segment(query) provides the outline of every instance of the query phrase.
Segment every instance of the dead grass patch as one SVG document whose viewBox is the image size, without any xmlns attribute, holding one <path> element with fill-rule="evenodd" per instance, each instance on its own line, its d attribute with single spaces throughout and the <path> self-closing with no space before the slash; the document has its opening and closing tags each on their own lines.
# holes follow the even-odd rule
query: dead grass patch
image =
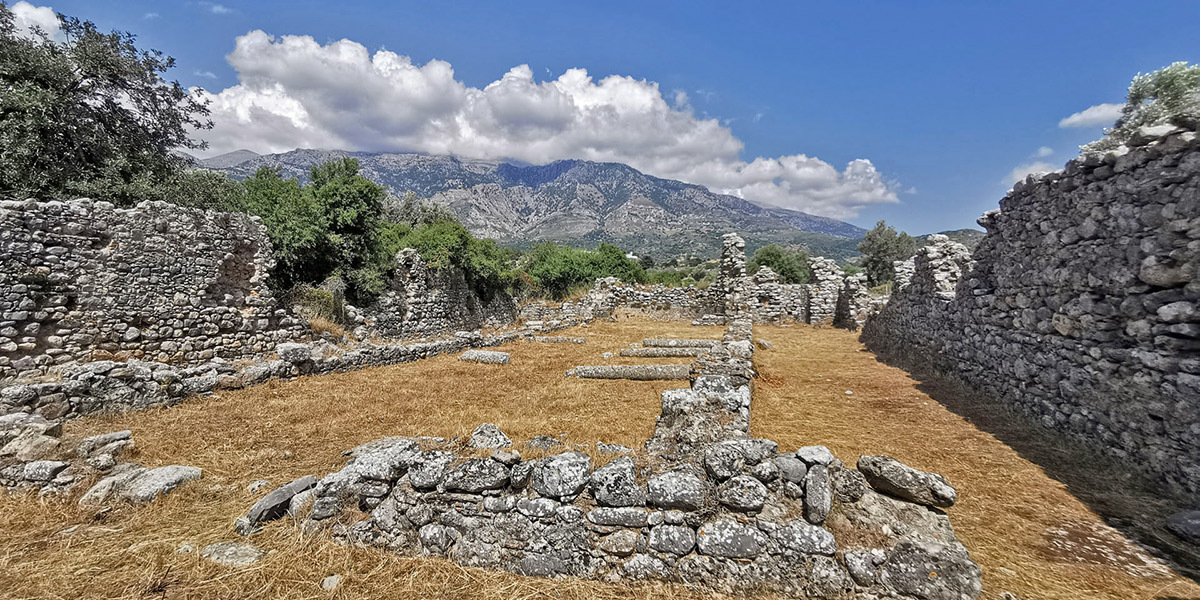
<svg viewBox="0 0 1200 600">
<path fill-rule="evenodd" d="M 462 568 L 446 560 L 413 558 L 339 545 L 322 536 L 304 537 L 288 519 L 269 524 L 251 540 L 269 553 L 263 561 L 244 570 L 221 567 L 198 557 L 203 545 L 238 538 L 232 523 L 258 499 L 245 490 L 257 478 L 280 484 L 306 474 L 322 475 L 343 465 L 342 451 L 385 435 L 465 436 L 480 422 L 495 422 L 521 446 L 532 436 L 566 434 L 567 445 L 604 441 L 638 448 L 652 432 L 661 390 L 679 387 L 681 382 L 638 382 L 566 379 L 563 372 L 579 364 L 637 364 L 639 359 L 599 358 L 646 336 L 719 337 L 721 329 L 641 320 L 600 323 L 564 333 L 589 337 L 587 344 L 512 344 L 499 348 L 512 353 L 512 362 L 504 367 L 460 362 L 453 356 L 357 372 L 279 382 L 184 403 L 174 408 L 75 421 L 66 427 L 67 443 L 87 435 L 129 427 L 139 448 L 134 458 L 147 466 L 190 464 L 204 468 L 204 477 L 147 506 L 97 511 L 21 493 L 0 498 L 0 598 L 364 598 L 511 599 L 515 598 L 680 600 L 723 597 L 669 585 L 612 585 L 592 581 L 525 578 L 501 572 Z M 936 402 L 905 373 L 877 362 L 848 332 L 827 328 L 761 327 L 757 334 L 775 343 L 775 350 L 757 354 L 760 371 L 751 422 L 752 434 L 777 440 L 784 449 L 823 443 L 849 464 L 861 453 L 887 453 L 915 466 L 944 473 L 960 490 L 960 503 L 948 511 L 959 535 L 984 570 L 985 598 L 996 599 L 1006 590 L 1023 599 L 1103 600 L 1200 597 L 1200 586 L 1173 573 L 1133 575 L 1117 562 L 1068 560 L 1049 551 L 1048 531 L 1069 524 L 1075 530 L 1118 535 L 1091 507 L 1100 501 L 1049 476 L 1046 460 L 1030 461 L 992 434 Z M 1162 506 L 1152 494 L 1114 494 L 1109 502 L 1135 516 L 1133 507 Z M 1079 464 L 1117 490 L 1128 486 L 1109 465 Z M 321 591 L 319 582 L 331 573 L 341 575 L 341 585 L 334 595 Z M 1068 452 L 1060 462 L 1083 461 Z M 521 449 L 526 458 L 544 454 Z M 178 553 L 181 543 L 195 551 Z"/>
<path fill-rule="evenodd" d="M 861 454 L 887 454 L 916 467 L 942 473 L 959 489 L 959 503 L 947 511 L 958 535 L 984 570 L 984 598 L 998 598 L 1005 590 L 1026 599 L 1110 600 L 1200 597 L 1200 585 L 1176 573 L 1148 568 L 1141 560 L 1145 553 L 1130 539 L 1129 528 L 1113 529 L 1104 520 L 1156 529 L 1173 501 L 1160 496 L 1153 485 L 1132 478 L 1129 469 L 1013 418 L 1007 409 L 965 389 L 948 384 L 920 383 L 905 372 L 881 363 L 858 342 L 856 334 L 839 329 L 759 326 L 755 335 L 774 343 L 774 351 L 755 354 L 760 377 L 751 414 L 752 435 L 776 440 L 783 449 L 815 444 L 827 445 L 840 459 L 852 466 Z M 1086 544 L 1106 560 L 1047 551 L 1046 533 L 1069 525 L 1069 531 L 1080 530 L 1082 522 L 1099 542 Z"/>
</svg>

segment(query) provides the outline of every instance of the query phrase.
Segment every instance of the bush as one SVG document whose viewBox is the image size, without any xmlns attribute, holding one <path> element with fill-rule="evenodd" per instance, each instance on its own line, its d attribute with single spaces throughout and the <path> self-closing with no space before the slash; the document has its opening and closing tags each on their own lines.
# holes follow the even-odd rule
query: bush
<svg viewBox="0 0 1200 600">
<path fill-rule="evenodd" d="M 809 279 L 808 256 L 807 251 L 788 249 L 776 244 L 771 244 L 757 249 L 747 265 L 748 274 L 754 274 L 763 266 L 770 267 L 779 277 L 781 282 L 791 284 L 805 283 Z"/>
<path fill-rule="evenodd" d="M 569 295 L 571 288 L 582 285 L 591 286 L 595 279 L 606 277 L 616 277 L 628 283 L 646 283 L 646 273 L 639 263 L 626 256 L 625 252 L 615 245 L 602 243 L 593 251 L 582 250 L 559 245 L 552 242 L 546 242 L 534 247 L 527 258 L 526 270 L 537 282 L 543 294 L 560 301 Z"/>
<path fill-rule="evenodd" d="M 396 242 L 396 250 L 403 248 L 415 248 L 432 270 L 454 267 L 463 269 L 467 282 L 477 294 L 486 300 L 492 298 L 495 294 L 508 288 L 516 280 L 508 267 L 509 252 L 499 247 L 493 240 L 481 240 L 474 238 L 458 221 L 441 221 L 432 224 L 416 227 Z"/>
<path fill-rule="evenodd" d="M 1083 152 L 1101 152 L 1113 149 L 1127 142 L 1139 128 L 1177 122 L 1193 128 L 1200 123 L 1200 65 L 1189 65 L 1185 62 L 1176 62 L 1160 70 L 1147 74 L 1139 74 L 1132 80 L 1121 115 L 1112 128 L 1107 130 L 1105 138 L 1081 147 Z"/>
<path fill-rule="evenodd" d="M 885 221 L 880 220 L 875 227 L 867 233 L 858 247 L 863 254 L 862 265 L 867 274 L 868 282 L 870 286 L 878 286 L 894 280 L 894 262 L 904 260 L 914 255 L 918 247 L 918 242 L 906 233 L 897 233 L 895 229 L 886 225 Z"/>
</svg>

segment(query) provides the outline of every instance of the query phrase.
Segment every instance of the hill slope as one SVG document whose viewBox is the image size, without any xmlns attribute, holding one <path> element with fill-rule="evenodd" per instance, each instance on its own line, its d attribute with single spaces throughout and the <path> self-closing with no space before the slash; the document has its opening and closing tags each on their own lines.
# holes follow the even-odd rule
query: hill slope
<svg viewBox="0 0 1200 600">
<path fill-rule="evenodd" d="M 773 242 L 807 244 L 817 254 L 825 247 L 843 249 L 849 239 L 859 238 L 866 231 L 854 225 L 797 211 L 761 205 L 733 196 L 713 193 L 701 186 L 649 176 L 623 164 L 568 160 L 537 166 L 439 156 L 304 150 L 261 156 L 238 152 L 201 161 L 205 167 L 224 171 L 237 178 L 244 178 L 263 166 L 279 167 L 284 176 L 305 180 L 311 167 L 345 155 L 358 159 L 363 174 L 398 195 L 410 190 L 419 196 L 448 206 L 474 234 L 516 245 L 527 245 L 544 239 L 586 246 L 610 240 L 633 252 L 665 257 L 686 254 L 716 256 L 720 233 L 736 231 L 744 236 L 751 248 Z"/>
</svg>

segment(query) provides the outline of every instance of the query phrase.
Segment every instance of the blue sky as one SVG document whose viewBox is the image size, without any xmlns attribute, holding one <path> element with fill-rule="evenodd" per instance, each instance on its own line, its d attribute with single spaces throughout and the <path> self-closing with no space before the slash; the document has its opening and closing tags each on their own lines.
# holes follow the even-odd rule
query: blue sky
<svg viewBox="0 0 1200 600">
<path fill-rule="evenodd" d="M 173 78 L 217 93 L 243 82 L 258 96 L 220 94 L 221 118 L 232 118 L 238 107 L 262 102 L 275 77 L 288 89 L 312 86 L 286 101 L 303 105 L 311 119 L 328 110 L 359 122 L 319 122 L 317 131 L 295 131 L 271 141 L 351 144 L 363 149 L 438 150 L 438 135 L 474 135 L 422 129 L 404 118 L 437 120 L 443 96 L 391 95 L 368 107 L 374 87 L 324 73 L 321 54 L 341 38 L 411 58 L 417 68 L 436 58 L 453 66 L 452 80 L 472 94 L 526 64 L 533 88 L 516 72 L 513 87 L 553 103 L 538 86 L 580 67 L 597 81 L 612 74 L 633 78 L 614 94 L 642 100 L 637 81 L 657 82 L 665 106 L 648 105 L 651 116 L 615 111 L 617 121 L 587 121 L 603 131 L 582 132 L 569 114 L 542 122 L 543 104 L 516 104 L 520 91 L 503 97 L 487 115 L 469 117 L 488 144 L 463 140 L 443 146 L 450 151 L 489 157 L 511 152 L 530 162 L 573 154 L 588 158 L 618 158 L 654 174 L 679 178 L 868 226 L 881 219 L 914 233 L 974 226 L 976 216 L 996 206 L 1019 166 L 1042 162 L 1057 168 L 1076 154 L 1077 147 L 1102 135 L 1102 125 L 1062 128 L 1059 121 L 1096 104 L 1121 102 L 1131 76 L 1179 61 L 1200 62 L 1200 45 L 1193 24 L 1200 22 L 1200 2 L 600 2 L 221 2 L 80 1 L 52 0 L 32 3 L 138 35 L 140 45 L 161 49 L 179 60 Z M 280 129 L 263 120 L 228 127 L 213 149 L 239 147 Z M 315 45 L 293 49 L 308 58 L 295 60 L 278 40 L 246 38 L 236 68 L 227 60 L 243 35 L 256 29 L 270 36 L 311 36 Z M 534 131 L 559 132 L 553 140 L 527 141 Z M 822 161 L 796 165 L 783 158 L 802 154 Z M 389 115 L 383 134 L 372 129 L 379 115 Z M 427 71 L 413 85 L 446 79 Z M 868 159 L 872 168 L 846 166 L 855 159 Z M 581 87 L 579 94 L 600 94 L 600 87 Z M 485 121 L 508 133 L 483 132 Z M 453 89 L 444 98 L 465 98 Z M 749 176 L 756 165 L 765 175 Z"/>
</svg>

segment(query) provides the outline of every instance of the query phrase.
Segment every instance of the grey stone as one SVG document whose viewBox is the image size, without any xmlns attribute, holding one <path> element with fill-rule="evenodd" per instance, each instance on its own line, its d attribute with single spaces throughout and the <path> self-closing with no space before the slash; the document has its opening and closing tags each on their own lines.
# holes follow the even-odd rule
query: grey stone
<svg viewBox="0 0 1200 600">
<path fill-rule="evenodd" d="M 833 463 L 836 459 L 830 450 L 824 446 L 808 446 L 799 448 L 794 455 L 808 466 L 819 465 L 827 466 Z"/>
<path fill-rule="evenodd" d="M 756 512 L 762 509 L 768 495 L 768 491 L 765 485 L 755 478 L 747 475 L 739 475 L 724 482 L 717 488 L 717 499 L 723 504 L 734 510 L 744 512 Z"/>
<path fill-rule="evenodd" d="M 135 503 L 145 503 L 170 492 L 187 482 L 199 479 L 202 475 L 201 469 L 194 467 L 178 465 L 171 465 L 148 470 L 140 474 L 129 482 L 125 483 L 120 494 L 121 497 Z"/>
<path fill-rule="evenodd" d="M 705 522 L 697 531 L 697 542 L 700 553 L 721 558 L 730 558 L 739 559 L 752 558 L 761 553 L 765 542 L 765 536 L 756 528 L 727 519 Z"/>
<path fill-rule="evenodd" d="M 970 560 L 965 550 L 959 544 L 949 545 L 925 539 L 904 539 L 892 549 L 880 570 L 880 581 L 889 590 L 927 600 L 973 600 L 981 594 L 982 588 L 980 567 Z"/>
<path fill-rule="evenodd" d="M 1189 543 L 1195 545 L 1200 545 L 1200 511 L 1186 511 L 1171 515 L 1166 522 L 1167 529 Z"/>
<path fill-rule="evenodd" d="M 601 507 L 588 511 L 586 517 L 589 522 L 599 525 L 608 526 L 637 527 L 647 526 L 649 514 L 645 509 L 630 507 Z"/>
<path fill-rule="evenodd" d="M 772 532 L 771 536 L 779 545 L 784 554 L 793 555 L 805 555 L 816 554 L 832 556 L 836 550 L 836 544 L 833 534 L 821 527 L 807 523 L 803 520 L 793 520 Z"/>
<path fill-rule="evenodd" d="M 452 468 L 443 481 L 442 486 L 448 491 L 458 491 L 470 493 L 476 493 L 503 488 L 508 483 L 509 471 L 504 465 L 489 458 L 470 458 Z"/>
<path fill-rule="evenodd" d="M 802 482 L 807 472 L 807 465 L 801 460 L 792 456 L 779 456 L 772 460 L 779 471 L 780 477 L 786 481 L 797 483 Z"/>
<path fill-rule="evenodd" d="M 558 498 L 575 496 L 582 492 L 590 479 L 591 469 L 591 457 L 578 452 L 567 452 L 555 456 L 539 459 L 534 467 L 531 479 L 532 488 L 543 496 Z"/>
<path fill-rule="evenodd" d="M 306 344 L 292 343 L 284 343 L 276 346 L 275 350 L 277 355 L 283 360 L 295 364 L 305 363 L 312 360 L 312 348 Z"/>
<path fill-rule="evenodd" d="M 554 556 L 542 554 L 529 553 L 522 557 L 518 564 L 517 569 L 519 573 L 527 576 L 540 577 L 551 577 L 556 575 L 565 574 L 567 571 L 567 566 L 562 560 Z"/>
<path fill-rule="evenodd" d="M 339 575 L 335 574 L 322 579 L 320 586 L 323 591 L 331 592 L 337 589 L 341 579 Z"/>
<path fill-rule="evenodd" d="M 251 525 L 282 518 L 287 512 L 292 500 L 296 495 L 311 489 L 316 485 L 317 481 L 316 477 L 310 475 L 295 480 L 276 489 L 262 498 L 253 505 L 246 516 Z"/>
<path fill-rule="evenodd" d="M 628 457 L 618 457 L 602 467 L 595 470 L 591 475 L 590 490 L 592 495 L 600 506 L 622 507 L 627 506 L 639 506 L 645 504 L 645 495 L 636 481 L 634 461 Z"/>
<path fill-rule="evenodd" d="M 679 555 L 687 554 L 695 547 L 696 537 L 692 529 L 681 525 L 668 525 L 664 524 L 651 529 L 648 542 L 648 546 L 652 549 L 661 552 Z"/>
<path fill-rule="evenodd" d="M 432 554 L 444 554 L 459 536 L 458 532 L 448 527 L 435 523 L 428 523 L 420 528 L 418 534 L 420 540 L 424 548 Z"/>
<path fill-rule="evenodd" d="M 827 467 L 815 463 L 808 471 L 804 480 L 804 499 L 803 509 L 805 518 L 811 523 L 819 525 L 824 523 L 832 507 L 832 488 Z"/>
<path fill-rule="evenodd" d="M 505 365 L 509 363 L 510 359 L 509 353 L 496 351 L 490 351 L 473 349 L 465 352 L 458 359 L 462 361 L 490 364 Z"/>
<path fill-rule="evenodd" d="M 496 425 L 489 423 L 484 423 L 477 427 L 472 433 L 467 443 L 469 447 L 476 448 L 493 449 L 510 447 L 512 443 L 508 436 L 503 433 Z"/>
<path fill-rule="evenodd" d="M 408 472 L 409 481 L 415 489 L 431 489 L 436 487 L 443 481 L 449 467 L 457 457 L 453 453 L 441 451 L 422 452 L 415 457 Z"/>
<path fill-rule="evenodd" d="M 639 535 L 636 531 L 628 529 L 622 529 L 610 534 L 602 537 L 598 544 L 599 548 L 606 553 L 621 557 L 626 557 L 636 552 Z"/>
<path fill-rule="evenodd" d="M 650 478 L 648 482 L 648 497 L 650 503 L 661 508 L 676 509 L 687 511 L 698 511 L 704 506 L 705 496 L 705 489 L 703 481 L 694 474 L 680 469 L 659 474 Z"/>
<path fill-rule="evenodd" d="M 207 545 L 201 551 L 201 556 L 215 563 L 236 568 L 248 567 L 260 561 L 267 553 L 253 545 L 245 542 L 227 541 Z"/>
<path fill-rule="evenodd" d="M 848 551 L 843 554 L 847 570 L 856 583 L 861 586 L 870 586 L 878 583 L 879 567 L 886 558 L 886 553 L 880 549 Z"/>
<path fill-rule="evenodd" d="M 628 578 L 634 580 L 659 579 L 665 579 L 669 576 L 670 570 L 668 566 L 660 559 L 654 556 L 646 554 L 636 554 L 622 564 L 622 572 Z"/>
<path fill-rule="evenodd" d="M 96 450 L 109 445 L 115 442 L 131 439 L 131 431 L 127 430 L 122 430 L 88 437 L 83 440 L 77 445 L 76 450 L 77 455 L 82 458 L 90 457 Z"/>
<path fill-rule="evenodd" d="M 956 490 L 940 475 L 917 470 L 889 457 L 864 455 L 859 458 L 857 468 L 871 486 L 878 491 L 920 504 L 944 508 L 952 506 L 957 500 Z"/>
<path fill-rule="evenodd" d="M 522 498 L 517 501 L 516 507 L 519 512 L 526 516 L 542 518 L 552 516 L 556 513 L 557 509 L 560 504 L 555 500 L 548 498 Z"/>
<path fill-rule="evenodd" d="M 47 482 L 52 480 L 62 471 L 69 466 L 69 463 L 62 461 L 40 460 L 26 463 L 23 470 L 23 479 L 36 482 Z"/>
</svg>

